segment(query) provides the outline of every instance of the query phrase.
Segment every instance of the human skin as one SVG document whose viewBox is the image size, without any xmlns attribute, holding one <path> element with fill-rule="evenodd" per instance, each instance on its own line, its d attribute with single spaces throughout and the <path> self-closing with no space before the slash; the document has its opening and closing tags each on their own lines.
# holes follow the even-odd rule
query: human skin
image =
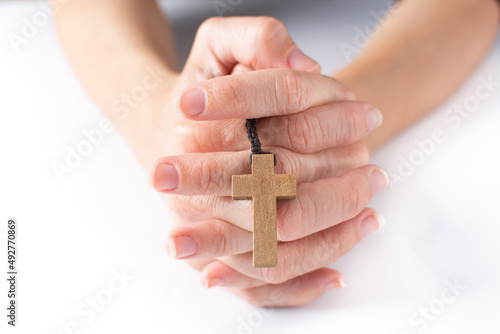
<svg viewBox="0 0 500 334">
<path fill-rule="evenodd" d="M 222 285 L 258 306 L 292 306 L 308 303 L 327 290 L 344 285 L 340 272 L 323 267 L 344 254 L 364 236 L 380 227 L 382 216 L 365 207 L 373 194 L 383 189 L 387 181 L 376 166 L 365 166 L 368 160 L 367 146 L 373 150 L 436 106 L 453 91 L 481 59 L 495 36 L 498 19 L 498 6 L 491 0 L 440 0 L 406 1 L 386 26 L 381 30 L 359 58 L 334 76 L 356 93 L 356 98 L 369 102 L 382 111 L 385 121 L 380 129 L 368 134 L 380 124 L 374 108 L 367 104 L 353 101 L 348 89 L 334 80 L 318 75 L 319 65 L 306 57 L 290 57 L 296 47 L 281 23 L 270 18 L 224 19 L 209 20 L 200 29 L 189 60 L 181 73 L 177 73 L 170 29 L 153 1 L 115 0 L 71 0 L 55 17 L 62 43 L 79 76 L 92 97 L 118 127 L 144 166 L 152 166 L 151 181 L 154 187 L 165 194 L 177 227 L 167 237 L 167 251 L 171 257 L 187 259 L 191 265 L 202 271 L 202 283 L 207 287 Z M 249 203 L 229 201 L 230 175 L 249 173 L 247 144 L 243 123 L 246 117 L 264 117 L 259 123 L 263 145 L 278 154 L 277 172 L 297 173 L 299 200 L 280 202 L 278 209 L 278 235 L 281 241 L 279 251 L 282 267 L 264 270 L 251 268 L 251 215 Z M 113 107 L 116 98 L 142 82 L 148 66 L 156 67 L 163 79 L 141 103 L 133 103 L 126 118 Z M 198 104 L 196 98 L 183 96 L 190 88 L 201 88 L 205 93 L 203 112 L 197 116 L 192 115 Z M 285 297 L 279 300 L 268 300 L 270 290 L 284 291 Z M 302 92 L 300 101 L 292 99 L 296 92 Z M 447 66 L 451 57 L 458 60 L 451 66 Z M 248 30 L 237 30 L 243 26 L 255 27 Z M 312 267 L 303 263 L 315 259 Z M 328 254 L 317 258 L 318 252 Z M 303 210 L 310 207 L 322 210 Z"/>
<path fill-rule="evenodd" d="M 384 123 L 364 141 L 372 152 L 397 134 L 433 110 L 456 90 L 481 61 L 490 48 L 496 37 L 500 15 L 499 7 L 500 1 L 494 0 L 401 0 L 401 5 L 390 18 L 385 26 L 381 27 L 356 60 L 333 76 L 355 92 L 357 99 L 369 102 L 383 112 Z"/>
</svg>

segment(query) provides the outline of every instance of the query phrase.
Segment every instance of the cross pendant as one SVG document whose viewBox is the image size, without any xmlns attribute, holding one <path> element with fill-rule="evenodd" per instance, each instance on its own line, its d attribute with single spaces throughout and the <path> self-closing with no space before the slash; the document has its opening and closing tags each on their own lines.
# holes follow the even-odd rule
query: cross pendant
<svg viewBox="0 0 500 334">
<path fill-rule="evenodd" d="M 253 200 L 253 217 L 254 221 L 253 230 L 253 266 L 258 268 L 277 267 L 277 200 L 288 199 L 294 199 L 296 196 L 296 176 L 292 174 L 274 174 L 274 154 L 254 154 L 252 157 L 252 174 L 232 176 L 232 198 L 235 200 Z"/>
</svg>

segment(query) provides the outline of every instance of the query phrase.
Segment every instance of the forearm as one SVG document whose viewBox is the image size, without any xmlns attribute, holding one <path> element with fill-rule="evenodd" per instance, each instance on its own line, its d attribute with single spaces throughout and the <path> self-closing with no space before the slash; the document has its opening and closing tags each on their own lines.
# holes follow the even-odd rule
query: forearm
<svg viewBox="0 0 500 334">
<path fill-rule="evenodd" d="M 138 108 L 143 110 L 151 95 L 164 93 L 170 77 L 175 77 L 176 66 L 174 44 L 170 29 L 154 0 L 72 0 L 60 8 L 60 12 L 55 15 L 55 24 L 63 47 L 79 78 L 90 95 L 100 108 L 117 126 L 129 141 L 134 141 L 134 136 L 141 136 L 141 131 L 147 131 L 150 121 L 144 120 L 151 116 L 143 112 L 137 112 Z M 152 76 L 151 72 L 156 72 L 156 76 Z"/>
<path fill-rule="evenodd" d="M 356 93 L 357 99 L 367 101 L 381 110 L 384 116 L 384 124 L 365 139 L 371 151 L 383 144 L 396 134 L 442 103 L 467 77 L 485 55 L 495 38 L 499 20 L 499 6 L 495 0 L 405 0 L 402 6 L 378 32 L 359 57 L 350 65 L 334 76 Z"/>
</svg>

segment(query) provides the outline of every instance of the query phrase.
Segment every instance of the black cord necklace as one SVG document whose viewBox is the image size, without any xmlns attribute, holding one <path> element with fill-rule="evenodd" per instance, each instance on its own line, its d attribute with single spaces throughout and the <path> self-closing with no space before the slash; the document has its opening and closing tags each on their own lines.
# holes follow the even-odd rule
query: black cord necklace
<svg viewBox="0 0 500 334">
<path fill-rule="evenodd" d="M 247 119 L 245 124 L 247 129 L 248 139 L 251 145 L 250 165 L 251 163 L 252 165 L 252 156 L 255 154 L 273 154 L 274 156 L 274 164 L 276 167 L 276 155 L 272 152 L 265 152 L 262 150 L 262 146 L 260 140 L 258 136 L 257 123 L 258 119 Z"/>
</svg>

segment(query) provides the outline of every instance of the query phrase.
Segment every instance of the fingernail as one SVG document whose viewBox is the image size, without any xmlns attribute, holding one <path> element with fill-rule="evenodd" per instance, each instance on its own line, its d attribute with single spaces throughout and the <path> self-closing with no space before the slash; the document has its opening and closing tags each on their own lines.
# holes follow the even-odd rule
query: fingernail
<svg viewBox="0 0 500 334">
<path fill-rule="evenodd" d="M 343 278 L 339 278 L 339 279 L 331 281 L 324 286 L 323 289 L 324 292 L 331 290 L 332 290 L 345 287 L 346 286 L 345 282 Z"/>
<path fill-rule="evenodd" d="M 388 181 L 388 177 L 385 171 L 381 170 L 382 169 L 377 169 L 372 172 L 371 178 L 372 180 L 372 194 L 374 195 L 381 192 L 383 190 L 387 187 Z"/>
<path fill-rule="evenodd" d="M 205 93 L 201 89 L 193 88 L 183 93 L 180 99 L 179 103 L 181 111 L 185 114 L 189 116 L 196 116 L 200 114 L 204 111 L 205 107 Z"/>
<path fill-rule="evenodd" d="M 366 122 L 367 128 L 367 133 L 372 131 L 379 127 L 382 123 L 383 119 L 382 113 L 378 110 L 374 108 L 370 107 L 367 112 L 367 124 Z"/>
<path fill-rule="evenodd" d="M 379 230 L 385 226 L 386 222 L 385 218 L 379 213 L 378 212 L 376 213 L 365 217 L 361 223 L 360 228 L 360 235 L 361 239 L 365 238 L 368 235 L 378 230 Z"/>
<path fill-rule="evenodd" d="M 204 288 L 211 288 L 217 286 L 222 286 L 226 284 L 225 280 L 222 278 L 216 277 L 212 277 L 210 278 L 205 278 L 204 281 L 204 285 L 203 283 Z"/>
<path fill-rule="evenodd" d="M 173 190 L 177 188 L 178 184 L 178 175 L 175 166 L 168 164 L 158 164 L 153 178 L 153 184 L 154 188 L 161 191 L 168 190 Z"/>
<path fill-rule="evenodd" d="M 167 255 L 173 259 L 177 259 L 193 255 L 197 252 L 197 245 L 194 239 L 188 236 L 178 236 L 173 238 L 169 238 L 167 242 Z"/>
<path fill-rule="evenodd" d="M 298 48 L 294 48 L 288 55 L 288 65 L 293 69 L 312 72 L 317 70 L 321 67 L 319 64 L 307 56 Z"/>
</svg>

